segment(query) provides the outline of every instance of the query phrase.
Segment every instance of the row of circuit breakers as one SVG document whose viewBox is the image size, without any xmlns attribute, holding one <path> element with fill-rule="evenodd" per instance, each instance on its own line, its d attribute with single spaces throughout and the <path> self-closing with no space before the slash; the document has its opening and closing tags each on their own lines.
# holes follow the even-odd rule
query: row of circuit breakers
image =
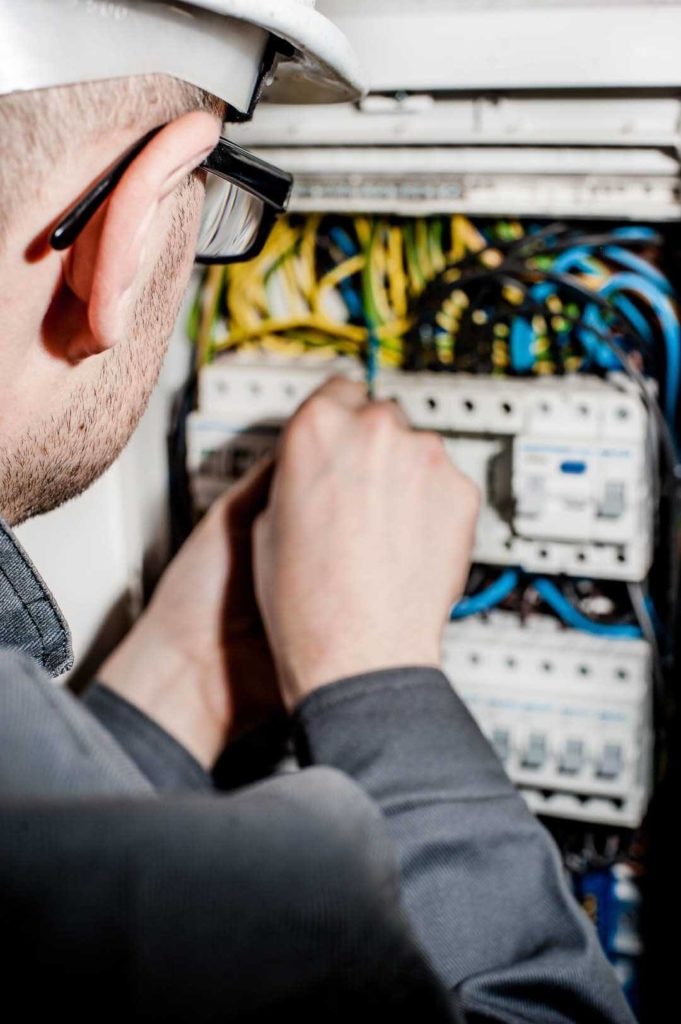
<svg viewBox="0 0 681 1024">
<path fill-rule="evenodd" d="M 654 482 L 657 478 L 651 423 L 640 394 L 622 378 L 548 377 L 530 381 L 472 376 L 382 371 L 376 396 L 398 400 L 415 427 L 441 432 L 453 461 L 477 483 L 483 496 L 474 560 L 480 564 L 517 567 L 530 573 L 638 582 L 645 580 L 653 558 Z M 534 615 L 524 621 L 509 613 L 494 612 L 487 616 L 453 622 L 446 627 L 444 668 L 534 811 L 579 820 L 634 826 L 640 823 L 652 788 L 651 651 L 647 641 L 604 638 L 565 628 L 548 616 Z M 187 434 L 188 464 L 195 506 L 202 511 L 263 454 L 273 451 L 280 429 L 300 403 L 333 371 L 360 376 L 358 365 L 243 354 L 217 360 L 200 372 L 198 411 L 190 415 Z"/>
</svg>

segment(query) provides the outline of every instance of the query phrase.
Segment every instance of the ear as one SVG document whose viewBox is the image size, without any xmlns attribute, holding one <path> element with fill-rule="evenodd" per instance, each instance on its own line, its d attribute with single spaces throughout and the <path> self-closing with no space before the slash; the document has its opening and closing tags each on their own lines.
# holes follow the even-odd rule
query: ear
<svg viewBox="0 0 681 1024">
<path fill-rule="evenodd" d="M 59 302 L 63 309 L 77 305 L 85 314 L 81 327 L 62 340 L 63 354 L 75 361 L 107 351 L 124 338 L 129 321 L 130 305 L 136 294 L 135 284 L 156 257 L 165 237 L 171 198 L 175 190 L 215 147 L 220 134 L 220 125 L 216 118 L 205 112 L 193 112 L 177 119 L 161 130 L 130 166 L 102 210 L 96 215 L 72 247 L 65 264 L 65 285 L 71 292 L 71 302 Z"/>
</svg>

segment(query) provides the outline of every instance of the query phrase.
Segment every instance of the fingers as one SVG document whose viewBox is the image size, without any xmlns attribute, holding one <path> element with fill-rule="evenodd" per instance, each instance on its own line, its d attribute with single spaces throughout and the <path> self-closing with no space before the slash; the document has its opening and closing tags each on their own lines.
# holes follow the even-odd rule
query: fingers
<svg viewBox="0 0 681 1024">
<path fill-rule="evenodd" d="M 371 401 L 367 398 L 366 387 L 361 383 L 337 375 L 327 381 L 305 401 L 288 426 L 285 434 L 284 445 L 292 436 L 308 435 L 313 429 L 336 420 L 336 429 L 341 425 L 336 419 L 348 414 L 362 416 L 385 423 L 404 431 L 412 431 L 408 419 L 402 408 L 393 400 Z M 219 505 L 228 516 L 230 528 L 249 529 L 257 517 L 267 507 L 277 458 L 270 456 L 258 462 L 230 491 Z"/>
<path fill-rule="evenodd" d="M 307 402 L 313 402 L 318 398 L 330 399 L 351 412 L 360 412 L 366 408 L 384 408 L 392 414 L 398 424 L 406 429 L 410 427 L 408 419 L 398 402 L 393 399 L 373 401 L 368 398 L 365 384 L 339 376 L 335 376 L 330 378 L 310 396 Z"/>
<path fill-rule="evenodd" d="M 396 399 L 389 399 L 372 403 L 373 405 L 386 408 L 394 418 L 398 426 L 405 430 L 410 431 L 412 430 L 411 424 L 406 414 Z"/>
<path fill-rule="evenodd" d="M 352 381 L 347 378 L 335 375 L 328 380 L 309 397 L 308 402 L 313 401 L 317 398 L 329 398 L 348 410 L 355 412 L 360 411 L 363 406 L 367 404 L 367 395 L 366 386 L 360 382 Z"/>
<path fill-rule="evenodd" d="M 298 412 L 308 412 L 309 406 L 324 405 L 329 402 L 351 413 L 362 413 L 371 410 L 381 410 L 376 414 L 392 420 L 400 427 L 407 430 L 411 429 L 409 421 L 404 411 L 396 400 L 392 399 L 382 400 L 370 400 L 367 395 L 366 385 L 337 375 L 328 380 L 310 396 Z"/>
</svg>

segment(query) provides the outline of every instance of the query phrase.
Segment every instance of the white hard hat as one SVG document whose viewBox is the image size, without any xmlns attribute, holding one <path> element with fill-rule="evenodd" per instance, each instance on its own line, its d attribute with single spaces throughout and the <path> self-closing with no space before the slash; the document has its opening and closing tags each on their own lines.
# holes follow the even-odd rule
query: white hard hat
<svg viewBox="0 0 681 1024">
<path fill-rule="evenodd" d="M 188 0 L 183 3 L 149 0 L 0 0 L 0 94 L 159 72 L 194 84 L 226 101 L 237 118 L 249 116 L 263 86 L 272 83 L 267 98 L 306 103 L 344 101 L 360 98 L 365 88 L 356 57 L 344 34 L 315 9 L 315 0 Z"/>
<path fill-rule="evenodd" d="M 364 80 L 356 55 L 345 35 L 326 17 L 315 10 L 316 0 L 190 0 L 191 5 L 211 10 L 264 28 L 276 38 L 286 41 L 293 49 L 290 59 L 280 62 L 276 83 L 269 97 L 288 102 L 327 102 L 358 100 L 366 91 Z"/>
</svg>

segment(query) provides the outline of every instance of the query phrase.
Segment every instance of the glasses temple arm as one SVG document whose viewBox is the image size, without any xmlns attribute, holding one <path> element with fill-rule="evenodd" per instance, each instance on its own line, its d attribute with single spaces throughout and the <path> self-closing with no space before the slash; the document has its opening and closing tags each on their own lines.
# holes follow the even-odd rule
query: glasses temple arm
<svg viewBox="0 0 681 1024">
<path fill-rule="evenodd" d="M 71 246 L 116 187 L 129 167 L 139 154 L 163 126 L 159 126 L 150 132 L 127 151 L 121 159 L 75 204 L 68 211 L 51 233 L 49 241 L 52 248 L 61 252 Z"/>
</svg>

